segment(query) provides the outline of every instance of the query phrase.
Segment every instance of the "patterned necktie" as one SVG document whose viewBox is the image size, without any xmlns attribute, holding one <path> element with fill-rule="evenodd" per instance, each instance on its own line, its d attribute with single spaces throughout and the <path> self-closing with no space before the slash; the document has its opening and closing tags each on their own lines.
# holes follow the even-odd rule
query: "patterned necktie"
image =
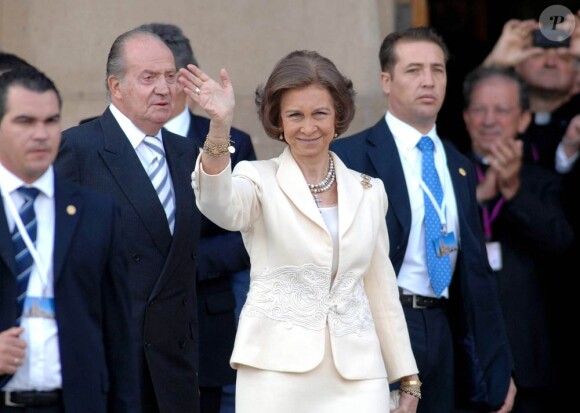
<svg viewBox="0 0 580 413">
<path fill-rule="evenodd" d="M 15 254 L 17 275 L 17 313 L 19 318 L 21 316 L 28 286 L 28 283 L 34 262 L 33 258 L 23 239 L 16 225 L 11 236 Z M 37 230 L 37 224 L 36 215 L 34 209 L 34 201 L 40 191 L 35 188 L 19 187 L 18 190 L 25 200 L 19 211 L 22 222 L 33 244 L 36 244 Z"/>
<path fill-rule="evenodd" d="M 437 257 L 437 246 L 442 235 L 442 224 L 436 210 L 427 194 L 424 190 L 425 218 L 425 232 L 426 254 L 428 271 L 432 287 L 437 297 L 441 297 L 441 295 L 450 282 L 451 278 L 450 259 L 448 254 L 441 257 Z M 422 179 L 439 205 L 441 207 L 443 198 L 443 190 L 434 163 L 434 144 L 431 138 L 427 136 L 423 136 L 417 145 L 422 153 Z"/>
<path fill-rule="evenodd" d="M 146 136 L 144 139 L 144 143 L 154 152 L 156 156 L 149 166 L 148 173 L 150 179 L 155 189 L 166 214 L 169 227 L 173 235 L 175 220 L 175 202 L 171 186 L 169 170 L 166 161 L 165 153 L 163 145 L 159 138 L 151 136 Z"/>
</svg>

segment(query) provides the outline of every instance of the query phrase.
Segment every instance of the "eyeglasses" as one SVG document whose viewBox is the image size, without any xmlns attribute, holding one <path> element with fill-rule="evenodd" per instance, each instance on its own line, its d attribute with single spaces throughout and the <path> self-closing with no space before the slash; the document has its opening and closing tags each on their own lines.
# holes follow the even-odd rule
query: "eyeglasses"
<svg viewBox="0 0 580 413">
<path fill-rule="evenodd" d="M 490 110 L 493 115 L 499 117 L 506 117 L 512 114 L 516 108 L 514 107 L 506 107 L 498 106 L 491 108 L 484 106 L 472 106 L 468 108 L 468 111 L 471 115 L 480 117 L 487 115 Z"/>
</svg>

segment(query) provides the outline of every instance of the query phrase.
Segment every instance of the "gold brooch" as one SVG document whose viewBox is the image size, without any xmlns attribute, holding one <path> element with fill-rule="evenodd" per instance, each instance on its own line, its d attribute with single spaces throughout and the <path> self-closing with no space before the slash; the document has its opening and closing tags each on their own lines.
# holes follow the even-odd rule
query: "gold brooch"
<svg viewBox="0 0 580 413">
<path fill-rule="evenodd" d="M 361 184 L 362 185 L 364 189 L 368 189 L 372 187 L 372 185 L 370 182 L 371 178 L 367 175 L 365 174 L 361 174 L 362 179 Z"/>
<path fill-rule="evenodd" d="M 71 216 L 76 214 L 76 207 L 73 205 L 68 205 L 66 208 L 66 210 L 67 214 Z"/>
<path fill-rule="evenodd" d="M 459 167 L 459 172 L 462 176 L 466 176 L 467 174 L 465 170 L 466 169 L 460 168 Z"/>
</svg>

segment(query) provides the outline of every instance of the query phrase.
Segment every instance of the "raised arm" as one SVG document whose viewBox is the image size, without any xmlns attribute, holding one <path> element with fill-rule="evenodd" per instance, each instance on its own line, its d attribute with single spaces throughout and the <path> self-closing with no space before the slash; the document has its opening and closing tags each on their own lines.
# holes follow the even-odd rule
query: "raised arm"
<svg viewBox="0 0 580 413">
<path fill-rule="evenodd" d="M 484 66 L 514 67 L 516 65 L 532 56 L 542 53 L 543 48 L 532 47 L 532 32 L 538 28 L 538 22 L 534 20 L 523 20 L 511 19 L 505 23 L 501 34 L 499 38 L 491 52 L 483 62 Z"/>
<path fill-rule="evenodd" d="M 230 161 L 230 151 L 234 148 L 230 144 L 230 129 L 232 124 L 235 101 L 233 88 L 228 73 L 224 68 L 220 70 L 220 82 L 215 81 L 199 68 L 191 64 L 179 70 L 179 81 L 184 87 L 185 93 L 205 110 L 211 120 L 209 132 L 203 148 L 201 162 L 205 173 L 213 175 L 218 174 L 226 168 Z"/>
</svg>

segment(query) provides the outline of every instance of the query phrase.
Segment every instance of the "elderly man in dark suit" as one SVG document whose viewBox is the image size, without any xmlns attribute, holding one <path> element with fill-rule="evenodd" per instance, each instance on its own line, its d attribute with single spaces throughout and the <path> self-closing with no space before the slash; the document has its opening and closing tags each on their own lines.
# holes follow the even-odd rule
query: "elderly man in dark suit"
<svg viewBox="0 0 580 413">
<path fill-rule="evenodd" d="M 200 329 L 200 369 L 199 373 L 201 413 L 219 413 L 223 386 L 235 383 L 235 371 L 230 367 L 229 362 L 233 349 L 237 322 L 235 314 L 236 301 L 232 286 L 233 277 L 249 277 L 249 258 L 239 232 L 226 231 L 202 216 L 197 275 L 198 314 Z M 163 126 L 169 131 L 191 139 L 200 149 L 204 143 L 209 130 L 210 119 L 192 113 L 196 104 L 188 98 L 180 85 L 177 92 L 172 118 Z M 177 69 L 184 68 L 189 64 L 198 65 L 189 40 L 176 25 L 163 23 L 151 23 L 139 26 L 158 35 L 171 50 L 174 55 Z M 230 132 L 235 150 L 231 157 L 232 169 L 240 160 L 256 160 L 255 152 L 249 135 L 233 127 Z M 245 298 L 246 290 L 239 295 Z"/>
<path fill-rule="evenodd" d="M 383 42 L 380 52 L 382 88 L 388 98 L 388 113 L 374 126 L 350 138 L 338 140 L 331 147 L 349 167 L 383 180 L 389 199 L 387 221 L 390 243 L 390 256 L 397 274 L 400 294 L 423 387 L 423 397 L 417 410 L 422 413 L 451 413 L 455 409 L 454 390 L 456 385 L 468 387 L 455 392 L 458 398 L 469 396 L 470 402 L 488 410 L 510 411 L 516 387 L 511 380 L 512 361 L 499 303 L 497 289 L 487 259 L 475 193 L 476 178 L 472 162 L 437 136 L 435 122 L 445 96 L 447 49 L 441 38 L 428 28 L 413 28 L 388 35 Z"/>
<path fill-rule="evenodd" d="M 170 49 L 153 33 L 139 29 L 134 29 L 119 36 L 112 45 L 107 62 L 107 89 L 111 104 L 99 118 L 65 131 L 56 165 L 57 173 L 90 187 L 113 195 L 121 207 L 121 228 L 128 247 L 130 295 L 138 340 L 136 352 L 139 360 L 142 408 L 144 413 L 153 412 L 170 413 L 199 411 L 198 375 L 198 349 L 195 272 L 200 223 L 200 217 L 190 185 L 190 174 L 197 155 L 197 148 L 193 142 L 161 129 L 172 114 L 177 84 L 174 59 Z"/>
<path fill-rule="evenodd" d="M 16 68 L 0 76 L 0 186 L 2 193 L 0 214 L 0 413 L 32 412 L 43 413 L 82 412 L 95 413 L 120 412 L 139 412 L 136 355 L 130 350 L 133 343 L 127 283 L 126 263 L 123 256 L 118 210 L 110 197 L 80 187 L 54 175 L 52 164 L 57 154 L 61 136 L 60 123 L 61 99 L 56 87 L 45 75 L 32 68 Z"/>
<path fill-rule="evenodd" d="M 478 177 L 477 198 L 480 205 L 490 264 L 494 271 L 514 359 L 515 379 L 518 388 L 513 412 L 524 413 L 555 411 L 553 393 L 550 389 L 553 361 L 550 356 L 551 344 L 548 318 L 549 309 L 547 284 L 551 273 L 544 264 L 559 261 L 573 240 L 573 232 L 566 219 L 561 203 L 561 184 L 558 175 L 536 163 L 523 163 L 523 142 L 515 138 L 525 131 L 531 119 L 528 90 L 522 79 L 509 69 L 493 67 L 480 67 L 468 74 L 464 83 L 464 119 L 472 144 L 471 158 L 474 163 Z"/>
</svg>

